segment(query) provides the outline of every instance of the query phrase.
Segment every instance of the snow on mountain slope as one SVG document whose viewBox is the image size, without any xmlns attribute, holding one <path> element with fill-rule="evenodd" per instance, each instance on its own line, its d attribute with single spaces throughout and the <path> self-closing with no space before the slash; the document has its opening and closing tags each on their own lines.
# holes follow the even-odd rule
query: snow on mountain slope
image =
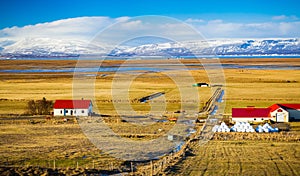
<svg viewBox="0 0 300 176">
<path fill-rule="evenodd" d="M 233 30 L 240 34 L 238 35 L 227 35 L 228 33 L 217 35 L 210 27 L 206 28 L 208 24 L 204 26 L 198 26 L 199 32 L 203 32 L 213 37 L 221 36 L 232 37 L 235 39 L 228 38 L 226 39 L 212 39 L 199 41 L 187 41 L 185 40 L 196 40 L 195 35 L 181 28 L 182 23 L 174 23 L 176 27 L 168 25 L 164 22 L 159 21 L 148 23 L 149 18 L 138 18 L 124 17 L 114 18 L 99 16 L 93 17 L 81 17 L 65 19 L 49 22 L 17 27 L 4 28 L 0 30 L 0 57 L 45 57 L 91 55 L 130 56 L 173 56 L 210 55 L 300 55 L 299 39 L 278 38 L 270 39 L 236 39 L 233 37 L 246 37 L 250 35 L 243 35 L 250 31 L 261 31 L 262 29 L 249 24 L 250 29 L 246 28 L 244 29 L 238 28 Z M 139 39 L 133 39 L 126 41 L 120 46 L 109 46 L 109 43 L 114 44 L 118 43 L 120 38 L 125 36 L 130 37 L 130 33 L 138 33 L 133 37 L 140 36 Z M 277 34 L 281 31 L 275 23 L 270 26 L 277 30 L 265 29 L 268 32 L 263 35 L 259 34 L 258 36 L 282 36 Z M 163 32 L 170 32 L 174 34 L 174 37 L 164 38 Z M 299 22 L 295 22 L 292 31 L 298 28 Z M 157 30 L 158 37 L 154 38 L 153 30 Z M 181 43 L 177 43 L 170 41 L 176 38 L 177 41 L 185 41 Z M 90 40 L 96 40 L 103 43 L 90 43 Z M 297 33 L 290 33 L 294 35 L 286 35 L 288 36 L 298 36 Z M 119 24 L 112 28 L 113 24 Z M 142 37 L 147 33 L 149 36 Z M 218 29 L 218 34 L 222 32 Z M 143 31 L 141 35 L 138 32 Z M 235 34 L 232 30 L 230 33 Z M 202 37 L 196 39 L 201 40 Z"/>
<path fill-rule="evenodd" d="M 15 42 L 6 40 L 0 41 L 0 54 L 3 56 L 32 56 L 36 57 L 43 56 L 49 56 L 53 57 L 58 56 L 93 55 L 95 54 L 99 55 L 120 56 L 174 56 L 178 57 L 182 56 L 205 55 L 280 55 L 300 55 L 300 46 L 299 39 L 223 39 L 217 40 L 197 41 L 178 43 L 172 42 L 148 44 L 136 46 L 118 46 L 108 50 L 109 47 L 102 45 L 79 40 L 70 40 L 72 39 L 65 40 L 45 38 L 27 38 Z"/>
<path fill-rule="evenodd" d="M 64 40 L 45 38 L 26 38 L 16 42 L 11 42 L 11 45 L 8 45 L 4 46 L 1 52 L 2 55 L 23 56 L 36 56 L 34 57 L 43 56 L 49 56 L 53 57 L 58 56 L 74 56 L 82 54 L 93 54 L 97 53 L 100 54 L 104 53 L 104 49 L 100 46 L 88 44 L 87 42 L 78 40 Z M 3 45 L 4 42 L 0 42 L 0 46 Z"/>
<path fill-rule="evenodd" d="M 131 47 L 127 48 L 126 47 L 114 49 L 110 54 L 112 56 L 152 56 L 156 55 L 165 56 L 167 55 L 172 56 L 181 56 L 204 55 L 300 55 L 300 45 L 298 39 L 256 39 L 252 40 L 246 39 L 224 39 L 222 40 L 212 40 L 192 42 L 185 42 L 180 44 L 176 43 L 149 44 L 135 47 Z"/>
</svg>

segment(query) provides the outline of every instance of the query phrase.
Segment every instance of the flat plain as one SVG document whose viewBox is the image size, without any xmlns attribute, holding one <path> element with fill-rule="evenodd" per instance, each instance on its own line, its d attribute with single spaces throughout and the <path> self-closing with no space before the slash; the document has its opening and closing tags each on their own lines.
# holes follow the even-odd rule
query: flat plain
<svg viewBox="0 0 300 176">
<path fill-rule="evenodd" d="M 22 70 L 37 68 L 42 69 L 56 68 L 60 69 L 76 67 L 76 61 L 39 61 L 1 60 L 0 71 L 0 112 L 1 116 L 0 125 L 0 151 L 1 165 L 31 166 L 53 167 L 53 162 L 56 161 L 56 167 L 68 168 L 82 167 L 91 168 L 95 167 L 105 170 L 111 170 L 124 167 L 124 161 L 107 155 L 97 148 L 85 137 L 76 121 L 72 118 L 66 123 L 60 118 L 52 118 L 48 121 L 45 116 L 31 117 L 23 116 L 26 112 L 26 104 L 30 99 L 38 100 L 44 97 L 50 100 L 73 98 L 74 76 L 72 72 L 41 72 L 34 73 L 22 72 L 10 73 L 2 71 L 11 69 Z M 84 76 L 84 80 L 90 80 L 95 82 L 95 112 L 109 117 L 106 122 L 109 126 L 122 136 L 136 140 L 150 140 L 171 129 L 174 124 L 169 122 L 163 123 L 158 123 L 154 126 L 144 127 L 135 126 L 118 120 L 114 103 L 129 103 L 138 114 L 145 115 L 151 113 L 150 103 L 140 103 L 138 99 L 156 92 L 165 92 L 166 108 L 162 111 L 165 118 L 177 115 L 173 112 L 182 110 L 180 90 L 172 77 L 176 77 L 184 83 L 187 90 L 195 89 L 200 99 L 198 109 L 199 111 L 212 94 L 216 87 L 200 88 L 191 86 L 196 82 L 209 82 L 208 71 L 197 65 L 200 60 L 186 60 L 182 61 L 189 68 L 193 68 L 188 71 L 171 70 L 159 72 L 105 72 L 97 73 L 95 77 Z M 192 175 L 229 175 L 233 174 L 240 175 L 299 175 L 300 162 L 299 140 L 292 141 L 242 140 L 218 140 L 214 139 L 204 146 L 195 146 L 190 149 L 195 156 L 177 165 L 166 173 L 177 175 L 184 173 Z M 233 64 L 241 66 L 259 66 L 264 65 L 279 66 L 275 69 L 231 68 L 224 67 L 220 74 L 225 77 L 225 114 L 231 114 L 231 107 L 242 107 L 249 106 L 266 107 L 276 103 L 300 103 L 300 97 L 299 91 L 300 85 L 300 70 L 292 68 L 300 65 L 300 59 L 271 59 L 221 59 L 223 65 Z M 117 86 L 113 87 L 113 80 L 118 85 L 129 84 L 128 98 L 125 99 L 118 95 Z M 108 67 L 121 65 L 123 61 L 108 61 L 103 64 Z M 166 60 L 164 61 L 146 61 L 150 64 L 176 63 L 179 61 Z M 152 108 L 159 109 L 161 99 L 157 99 L 157 105 L 154 100 Z M 299 121 L 292 124 L 292 129 L 299 129 Z M 85 67 L 95 66 L 95 61 L 87 62 Z M 299 130 L 292 131 L 298 140 L 300 135 Z M 185 81 L 192 75 L 194 82 Z M 132 64 L 140 64 L 141 61 L 132 61 Z M 188 92 L 186 97 L 191 97 L 195 95 Z M 203 63 L 210 63 L 210 60 L 203 60 Z M 130 77 L 133 81 L 127 82 Z M 282 65 L 283 67 L 289 69 L 280 69 Z"/>
</svg>

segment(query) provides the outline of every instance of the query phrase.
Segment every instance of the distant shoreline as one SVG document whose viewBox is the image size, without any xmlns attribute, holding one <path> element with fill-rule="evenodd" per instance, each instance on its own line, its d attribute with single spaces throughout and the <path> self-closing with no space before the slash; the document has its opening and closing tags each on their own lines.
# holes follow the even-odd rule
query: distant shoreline
<svg viewBox="0 0 300 176">
<path fill-rule="evenodd" d="M 58 56 L 50 57 L 52 56 L 46 57 L 26 57 L 2 56 L 0 57 L 0 61 L 3 60 L 168 60 L 172 59 L 170 60 L 176 59 L 174 60 L 183 59 L 212 59 L 216 58 L 221 59 L 255 59 L 262 58 L 260 59 L 269 58 L 300 58 L 300 55 L 249 55 L 218 55 L 214 56 L 196 56 L 198 57 L 192 56 L 185 56 L 171 57 L 161 56 L 144 56 L 122 57 L 102 56 L 73 56 L 62 56 L 56 57 Z"/>
<path fill-rule="evenodd" d="M 244 58 L 226 58 L 221 59 L 166 59 L 162 60 L 158 59 L 150 60 L 149 59 L 143 60 L 59 60 L 61 61 L 53 60 L 1 60 L 0 73 L 4 74 L 21 73 L 75 73 L 73 72 L 84 73 L 127 72 L 137 71 L 156 72 L 178 70 L 199 70 L 208 68 L 225 69 L 241 69 L 264 70 L 300 70 L 300 58 L 250 58 L 252 59 Z"/>
</svg>

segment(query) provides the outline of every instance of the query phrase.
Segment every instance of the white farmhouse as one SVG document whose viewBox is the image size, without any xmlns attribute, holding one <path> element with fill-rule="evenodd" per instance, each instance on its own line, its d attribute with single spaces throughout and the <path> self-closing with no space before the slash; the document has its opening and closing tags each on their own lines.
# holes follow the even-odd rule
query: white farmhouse
<svg viewBox="0 0 300 176">
<path fill-rule="evenodd" d="M 91 115 L 92 111 L 92 101 L 90 100 L 56 100 L 53 107 L 54 111 L 54 116 L 87 116 Z"/>
<path fill-rule="evenodd" d="M 270 114 L 273 121 L 280 122 L 298 121 L 300 120 L 300 104 L 275 104 L 269 107 L 270 108 L 271 108 Z"/>
<path fill-rule="evenodd" d="M 270 120 L 276 122 L 285 122 L 296 121 L 300 121 L 300 104 L 275 104 L 267 108 L 257 108 L 253 107 L 241 108 L 232 108 L 232 121 L 239 122 L 262 122 L 266 120 Z"/>
</svg>

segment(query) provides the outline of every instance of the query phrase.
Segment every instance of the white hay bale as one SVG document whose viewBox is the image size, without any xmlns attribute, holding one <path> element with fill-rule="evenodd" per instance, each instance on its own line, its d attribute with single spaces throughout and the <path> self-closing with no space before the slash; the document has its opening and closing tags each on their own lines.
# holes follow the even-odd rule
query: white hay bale
<svg viewBox="0 0 300 176">
<path fill-rule="evenodd" d="M 271 131 L 267 128 L 263 128 L 263 131 L 267 133 L 269 133 Z"/>
<path fill-rule="evenodd" d="M 263 127 L 260 125 L 258 125 L 255 130 L 260 133 L 264 132 Z"/>
<path fill-rule="evenodd" d="M 215 125 L 212 129 L 213 132 L 217 132 L 219 127 L 219 125 Z"/>
<path fill-rule="evenodd" d="M 235 132 L 237 131 L 236 127 L 234 126 L 230 128 L 230 131 Z"/>
</svg>

